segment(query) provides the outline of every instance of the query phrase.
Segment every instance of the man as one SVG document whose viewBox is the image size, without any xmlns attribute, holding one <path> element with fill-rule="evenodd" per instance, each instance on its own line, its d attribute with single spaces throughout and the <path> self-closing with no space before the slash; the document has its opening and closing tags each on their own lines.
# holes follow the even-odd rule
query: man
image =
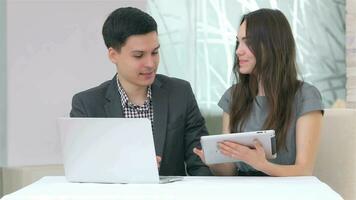
<svg viewBox="0 0 356 200">
<path fill-rule="evenodd" d="M 156 153 L 160 162 L 159 175 L 172 175 L 183 176 L 187 174 L 192 175 L 211 175 L 210 171 L 193 152 L 193 148 L 200 145 L 200 136 L 207 135 L 204 119 L 201 115 L 191 88 L 188 82 L 178 79 L 156 74 L 159 61 L 159 43 L 157 33 L 157 25 L 155 21 L 150 15 L 135 8 L 128 7 L 118 9 L 111 13 L 104 23 L 102 32 L 108 51 L 108 58 L 116 65 L 117 73 L 113 79 L 93 88 L 77 94 L 73 97 L 70 117 L 115 117 L 138 118 L 147 118 L 151 120 Z"/>
</svg>

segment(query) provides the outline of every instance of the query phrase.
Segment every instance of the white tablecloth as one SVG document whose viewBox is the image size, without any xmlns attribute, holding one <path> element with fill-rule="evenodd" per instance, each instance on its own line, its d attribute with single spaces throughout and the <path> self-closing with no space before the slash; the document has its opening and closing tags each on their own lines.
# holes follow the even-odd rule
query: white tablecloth
<svg viewBox="0 0 356 200">
<path fill-rule="evenodd" d="M 36 182 L 13 193 L 3 197 L 3 200 L 62 200 L 69 199 L 73 200 L 80 199 L 98 199 L 103 200 L 120 199 L 129 200 L 133 199 L 137 200 L 141 199 L 148 200 L 152 199 L 157 200 L 161 199 L 168 200 L 175 199 L 179 200 L 200 199 L 204 200 L 211 199 L 217 200 L 230 198 L 235 199 L 246 199 L 251 200 L 256 199 L 261 200 L 274 199 L 293 200 L 320 199 L 324 200 L 333 199 L 342 199 L 341 196 L 334 191 L 327 185 L 316 178 L 311 176 L 301 177 L 185 177 L 183 181 L 164 184 L 105 184 L 83 183 L 70 183 L 66 181 L 65 177 L 54 177 L 45 177 Z"/>
</svg>

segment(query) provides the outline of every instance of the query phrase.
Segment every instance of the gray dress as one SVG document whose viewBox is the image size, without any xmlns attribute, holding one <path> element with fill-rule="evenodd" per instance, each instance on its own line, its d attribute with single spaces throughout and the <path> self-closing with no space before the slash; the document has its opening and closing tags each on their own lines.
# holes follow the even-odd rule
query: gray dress
<svg viewBox="0 0 356 200">
<path fill-rule="evenodd" d="M 269 161 L 277 164 L 286 165 L 290 165 L 295 163 L 296 155 L 296 123 L 298 118 L 307 113 L 313 111 L 319 110 L 323 112 L 323 106 L 321 96 L 317 88 L 305 82 L 304 82 L 298 91 L 297 91 L 293 107 L 293 112 L 291 124 L 288 130 L 286 138 L 286 143 L 287 151 L 285 148 L 281 148 L 281 150 L 277 151 L 277 158 Z M 257 96 L 253 104 L 251 114 L 245 123 L 245 126 L 242 132 L 261 130 L 264 123 L 266 119 L 268 112 L 268 105 L 267 100 L 265 96 Z M 218 104 L 223 110 L 225 112 L 229 114 L 230 112 L 232 87 L 227 90 L 221 98 Z M 256 171 L 255 169 L 243 162 L 236 162 L 239 171 L 247 172 L 251 172 Z"/>
</svg>

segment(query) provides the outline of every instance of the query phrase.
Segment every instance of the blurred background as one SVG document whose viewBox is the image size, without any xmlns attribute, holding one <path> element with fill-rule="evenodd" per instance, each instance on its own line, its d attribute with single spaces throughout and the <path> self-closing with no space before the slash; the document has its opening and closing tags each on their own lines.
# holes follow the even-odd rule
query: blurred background
<svg viewBox="0 0 356 200">
<path fill-rule="evenodd" d="M 345 46 L 345 1 L 335 0 L 320 1 L 316 0 L 285 0 L 281 1 L 271 0 L 248 1 L 230 0 L 200 0 L 192 1 L 186 0 L 178 1 L 150 0 L 148 4 L 148 10 L 158 22 L 159 34 L 161 46 L 161 64 L 159 69 L 161 73 L 182 78 L 190 81 L 194 90 L 200 107 L 206 117 L 211 133 L 220 133 L 219 123 L 222 112 L 217 103 L 222 95 L 235 81 L 232 72 L 236 36 L 242 15 L 251 11 L 261 8 L 271 8 L 281 10 L 288 19 L 293 31 L 297 47 L 297 57 L 300 79 L 313 84 L 320 90 L 325 107 L 330 107 L 338 100 L 345 100 L 346 67 Z"/>
</svg>

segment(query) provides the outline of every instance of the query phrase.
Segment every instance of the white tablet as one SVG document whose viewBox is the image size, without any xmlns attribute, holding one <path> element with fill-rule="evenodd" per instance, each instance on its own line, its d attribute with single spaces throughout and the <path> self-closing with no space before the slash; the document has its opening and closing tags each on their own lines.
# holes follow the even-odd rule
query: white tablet
<svg viewBox="0 0 356 200">
<path fill-rule="evenodd" d="M 224 134 L 205 136 L 201 136 L 201 141 L 202 147 L 205 157 L 206 164 L 212 164 L 233 162 L 240 161 L 235 159 L 228 157 L 222 154 L 219 150 L 218 143 L 225 141 L 233 141 L 238 143 L 244 145 L 254 148 L 254 140 L 258 140 L 264 148 L 266 155 L 266 159 L 273 159 L 277 157 L 276 148 L 275 130 L 263 130 L 262 131 L 246 132 L 238 133 Z"/>
</svg>

